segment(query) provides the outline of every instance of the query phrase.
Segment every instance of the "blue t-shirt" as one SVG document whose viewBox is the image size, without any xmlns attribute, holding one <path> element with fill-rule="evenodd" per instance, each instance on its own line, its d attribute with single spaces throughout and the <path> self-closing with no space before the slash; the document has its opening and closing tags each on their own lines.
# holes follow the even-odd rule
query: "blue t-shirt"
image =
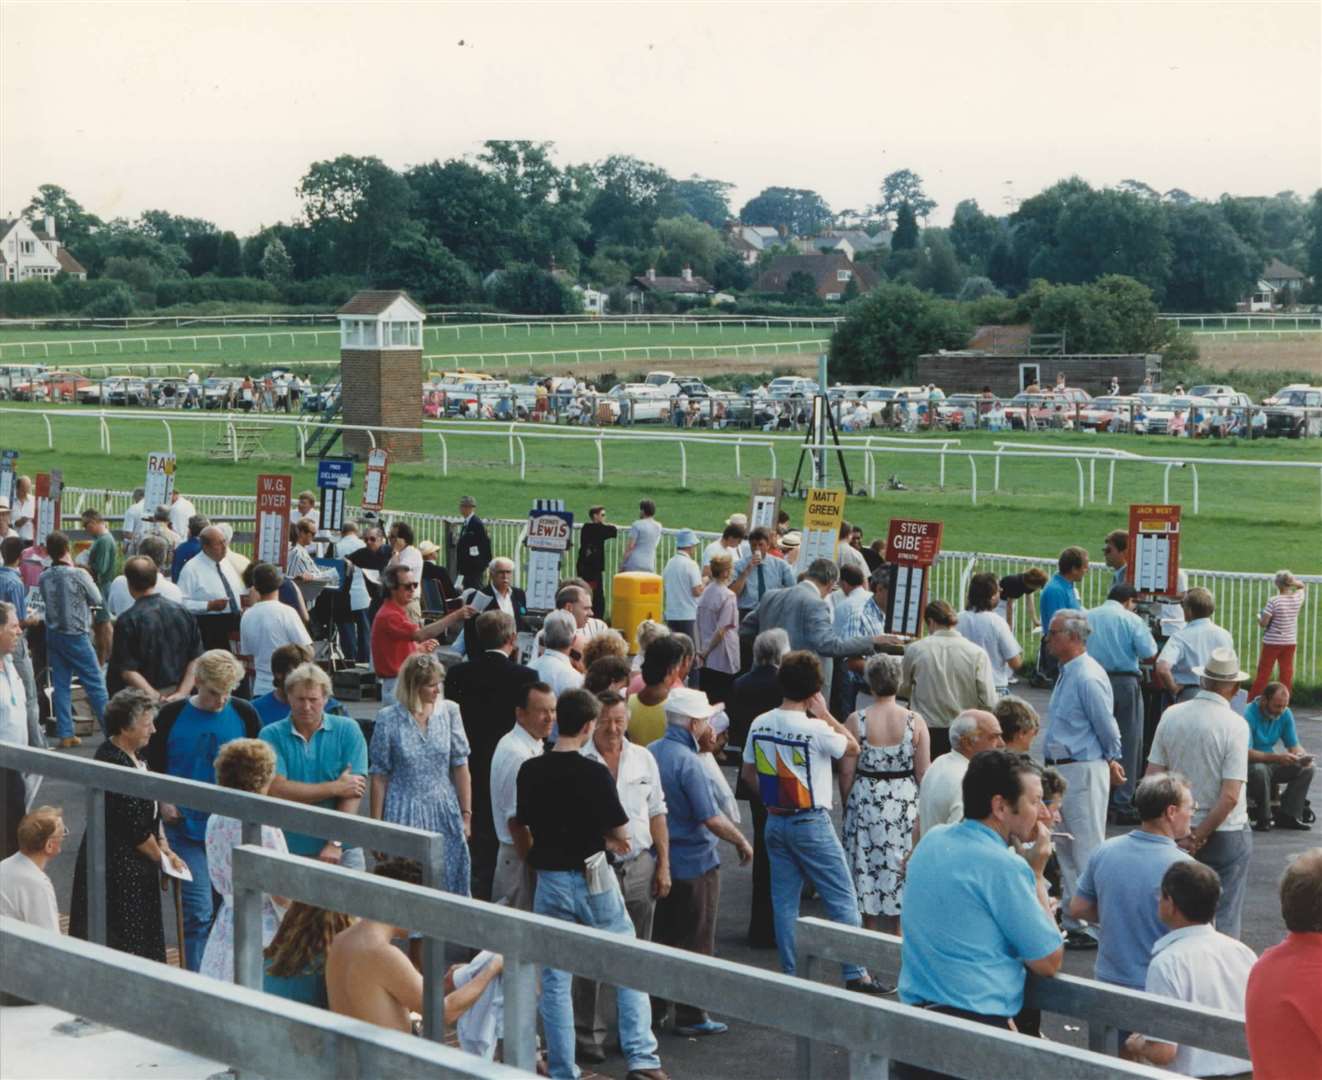
<svg viewBox="0 0 1322 1080">
<path fill-rule="evenodd" d="M 258 736 L 271 745 L 276 755 L 276 772 L 282 777 L 298 783 L 316 784 L 335 780 L 347 766 L 354 775 L 366 776 L 368 769 L 367 745 L 357 722 L 351 719 L 324 713 L 322 726 L 306 741 L 294 728 L 291 719 L 287 718 L 263 727 Z M 287 849 L 294 854 L 314 857 L 324 847 L 326 839 L 286 831 Z M 313 804 L 328 809 L 336 809 L 337 799 L 329 798 Z"/>
<path fill-rule="evenodd" d="M 1041 622 L 1044 630 L 1049 629 L 1051 619 L 1057 611 L 1069 609 L 1082 609 L 1082 604 L 1075 585 L 1057 571 L 1042 590 L 1039 602 Z"/>
<path fill-rule="evenodd" d="M 1161 879 L 1171 864 L 1192 858 L 1167 837 L 1138 829 L 1107 840 L 1092 853 L 1075 893 L 1098 907 L 1101 933 L 1095 971 L 1097 980 L 1144 990 L 1152 945 L 1169 931 L 1157 916 Z"/>
<path fill-rule="evenodd" d="M 261 727 L 265 728 L 271 724 L 287 718 L 292 714 L 288 701 L 279 701 L 274 690 L 251 700 L 251 703 L 258 714 Z M 323 711 L 329 713 L 347 715 L 347 709 L 334 697 L 328 699 Z"/>
<path fill-rule="evenodd" d="M 1300 745 L 1292 712 L 1288 707 L 1275 719 L 1268 719 L 1260 708 L 1260 699 L 1257 699 L 1246 708 L 1244 715 L 1249 727 L 1250 735 L 1250 748 L 1263 753 L 1275 753 L 1278 741 L 1287 749 Z"/>
<path fill-rule="evenodd" d="M 720 864 L 717 837 L 703 823 L 720 812 L 697 752 L 697 745 L 690 732 L 674 725 L 668 725 L 664 736 L 649 745 L 648 749 L 656 759 L 667 806 L 667 824 L 670 840 L 671 876 L 677 880 L 692 880 Z"/>
<path fill-rule="evenodd" d="M 219 712 L 205 712 L 188 702 L 184 706 L 170 729 L 167 746 L 167 771 L 168 775 L 215 784 L 214 761 L 221 747 L 232 740 L 245 737 L 244 723 L 232 704 L 228 702 Z M 205 842 L 208 813 L 179 806 L 182 822 L 179 826 L 188 838 L 200 842 Z"/>
<path fill-rule="evenodd" d="M 936 826 L 924 832 L 909 861 L 905 884 L 900 1000 L 909 1005 L 928 1003 L 949 1006 L 989 1016 L 1012 1017 L 1022 1009 L 1026 971 L 1023 963 L 1051 955 L 1063 944 L 1059 930 L 1038 902 L 1033 872 L 1025 860 L 1011 851 L 997 833 L 979 821 L 965 820 L 956 824 Z"/>
</svg>

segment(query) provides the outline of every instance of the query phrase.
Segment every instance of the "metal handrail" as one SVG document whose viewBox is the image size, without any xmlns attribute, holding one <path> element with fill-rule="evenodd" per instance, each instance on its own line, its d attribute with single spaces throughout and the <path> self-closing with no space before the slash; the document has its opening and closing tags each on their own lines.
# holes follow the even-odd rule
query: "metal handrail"
<svg viewBox="0 0 1322 1080">
<path fill-rule="evenodd" d="M 0 742 L 0 768 L 52 777 L 87 788 L 88 934 L 91 941 L 102 944 L 107 941 L 105 889 L 106 871 L 105 792 L 173 804 L 238 819 L 242 823 L 244 843 L 260 843 L 262 824 L 318 837 L 339 839 L 348 846 L 372 848 L 421 862 L 425 882 L 439 888 L 443 881 L 443 837 L 437 833 L 205 783 L 78 758 L 51 751 Z M 429 980 L 423 1015 L 428 1037 L 443 1037 L 443 950 L 437 942 L 424 942 L 424 970 L 437 976 Z"/>
<path fill-rule="evenodd" d="M 1063 973 L 1047 979 L 1029 972 L 1027 976 L 1024 1005 L 1083 1020 L 1089 1024 L 1089 1047 L 1100 1053 L 1118 1053 L 1117 1031 L 1138 1029 L 1158 1039 L 1244 1059 L 1249 1059 L 1244 1016 Z M 902 939 L 898 936 L 850 927 L 814 917 L 801 917 L 795 926 L 799 969 L 811 973 L 830 963 L 858 963 L 892 981 L 897 978 L 901 962 Z"/>
<path fill-rule="evenodd" d="M 528 1074 L 456 1049 L 298 1002 L 230 984 L 96 944 L 82 942 L 0 916 L 0 988 L 28 1000 L 40 1002 L 135 1035 L 242 1069 L 244 1074 L 314 1080 L 413 1080 L 417 1077 L 515 1080 Z"/>
<path fill-rule="evenodd" d="M 1118 1076 L 1163 1077 L 1164 1072 L 1056 1043 L 1030 1039 L 846 990 L 533 914 L 382 878 L 371 878 L 336 867 L 245 845 L 234 852 L 236 981 L 251 987 L 260 975 L 260 897 L 263 892 L 314 899 L 322 906 L 498 952 L 504 956 L 505 1059 L 517 1067 L 531 1068 L 535 1060 L 536 966 L 551 967 L 611 985 L 622 984 L 667 1000 L 680 1000 L 752 1023 L 845 1048 L 854 1056 L 854 1075 L 886 1076 L 885 1061 L 894 1058 L 980 1080 L 999 1080 L 1008 1075 L 1041 1075 L 1108 1080 Z M 797 1075 L 807 1075 L 800 1059 Z"/>
</svg>

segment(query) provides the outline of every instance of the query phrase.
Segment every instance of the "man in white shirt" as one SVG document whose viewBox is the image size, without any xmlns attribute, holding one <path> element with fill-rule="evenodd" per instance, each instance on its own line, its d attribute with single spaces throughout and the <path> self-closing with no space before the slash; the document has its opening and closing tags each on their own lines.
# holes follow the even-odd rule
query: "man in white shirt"
<svg viewBox="0 0 1322 1080">
<path fill-rule="evenodd" d="M 178 585 L 173 582 L 163 568 L 168 556 L 168 544 L 162 537 L 150 536 L 142 539 L 138 546 L 137 554 L 150 558 L 158 570 L 157 582 L 153 592 L 176 603 L 183 604 L 184 596 Z M 106 595 L 106 606 L 112 618 L 116 618 L 132 607 L 135 601 L 130 592 L 125 574 L 121 574 L 112 581 Z"/>
<path fill-rule="evenodd" d="M 1188 780 L 1197 804 L 1194 829 L 1181 846 L 1218 873 L 1222 887 L 1215 921 L 1222 932 L 1238 939 L 1247 874 L 1253 847 L 1244 786 L 1248 775 L 1249 728 L 1246 721 L 1228 705 L 1251 675 L 1241 670 L 1234 650 L 1219 647 L 1197 671 L 1201 687 L 1191 699 L 1169 707 L 1159 721 L 1150 751 L 1147 776 L 1169 771 L 1181 773 Z"/>
<path fill-rule="evenodd" d="M 48 862 L 61 853 L 63 841 L 68 834 L 60 809 L 44 805 L 24 816 L 17 826 L 19 851 L 0 862 L 0 916 L 14 918 L 53 933 L 60 933 L 59 912 L 54 888 L 46 872 Z"/>
<path fill-rule="evenodd" d="M 139 487 L 134 490 L 133 495 L 134 501 L 125 511 L 122 524 L 122 531 L 127 549 L 132 551 L 140 527 L 145 515 L 145 488 Z"/>
<path fill-rule="evenodd" d="M 693 557 L 697 544 L 697 538 L 693 530 L 685 528 L 676 533 L 676 553 L 667 563 L 662 572 L 663 586 L 664 618 L 672 632 L 684 633 L 693 638 L 696 617 L 697 599 L 703 591 L 702 573 Z"/>
<path fill-rule="evenodd" d="M 237 615 L 241 613 L 241 598 L 246 592 L 241 580 L 227 561 L 228 546 L 221 530 L 213 525 L 203 530 L 199 538 L 202 542 L 202 551 L 185 565 L 179 576 L 178 585 L 183 595 L 185 606 L 191 611 L 202 614 L 214 614 L 227 613 Z"/>
<path fill-rule="evenodd" d="M 170 526 L 175 533 L 180 536 L 189 536 L 189 519 L 198 513 L 193 503 L 177 491 L 173 491 L 170 512 Z"/>
<path fill-rule="evenodd" d="M 36 514 L 35 503 L 31 478 L 27 476 L 18 476 L 15 481 L 13 496 L 11 500 L 11 526 L 21 538 L 31 542 L 34 536 L 34 523 Z"/>
<path fill-rule="evenodd" d="M 1216 607 L 1210 590 L 1196 586 L 1185 593 L 1182 603 L 1186 624 L 1166 641 L 1157 657 L 1155 668 L 1156 681 L 1183 703 L 1199 692 L 1199 678 L 1195 669 L 1205 664 L 1215 648 L 1235 649 L 1231 633 L 1211 621 Z"/>
<path fill-rule="evenodd" d="M 277 648 L 287 644 L 309 645 L 311 641 L 307 628 L 294 610 L 279 600 L 277 596 L 284 577 L 279 569 L 269 564 L 259 564 L 253 573 L 253 582 L 260 599 L 243 613 L 240 623 L 240 652 L 251 659 L 254 673 L 253 697 L 269 693 L 274 687 L 271 666 L 271 656 Z"/>
<path fill-rule="evenodd" d="M 503 899 L 511 906 L 526 911 L 532 911 L 535 882 L 533 873 L 520 855 L 511 835 L 510 821 L 516 817 L 518 772 L 523 763 L 543 753 L 543 740 L 548 737 L 555 723 L 556 711 L 556 694 L 546 683 L 536 682 L 522 687 L 522 702 L 515 707 L 516 725 L 498 741 L 491 761 L 490 784 L 492 818 L 499 844 L 495 874 L 492 887 L 492 900 L 498 902 Z"/>
<path fill-rule="evenodd" d="M 584 675 L 575 669 L 569 654 L 577 629 L 573 615 L 566 611 L 556 611 L 548 615 L 543 625 L 543 640 L 546 651 L 529 665 L 537 674 L 540 680 L 550 686 L 557 697 L 567 690 L 581 688 Z"/>
<path fill-rule="evenodd" d="M 1179 861 L 1170 865 L 1162 879 L 1158 915 L 1171 932 L 1155 941 L 1146 979 L 1146 992 L 1206 1008 L 1243 1015 L 1249 974 L 1257 958 L 1249 947 L 1213 927 L 1222 887 L 1215 871 L 1194 861 Z M 1121 1056 L 1195 1077 L 1247 1074 L 1253 1069 L 1249 1061 L 1193 1047 L 1151 1039 L 1137 1032 L 1127 1038 Z"/>
<path fill-rule="evenodd" d="M 701 563 L 703 569 L 708 568 L 713 557 L 722 554 L 729 554 L 735 563 L 751 554 L 747 541 L 746 515 L 735 514 L 728 519 L 720 538 L 709 543 L 702 552 Z"/>
<path fill-rule="evenodd" d="M 914 842 L 935 825 L 958 823 L 964 818 L 962 785 L 964 776 L 974 755 L 982 751 L 1005 747 L 999 721 L 993 713 L 980 710 L 966 710 L 958 715 L 949 727 L 951 750 L 933 760 L 920 785 L 918 815 L 914 829 Z"/>
</svg>

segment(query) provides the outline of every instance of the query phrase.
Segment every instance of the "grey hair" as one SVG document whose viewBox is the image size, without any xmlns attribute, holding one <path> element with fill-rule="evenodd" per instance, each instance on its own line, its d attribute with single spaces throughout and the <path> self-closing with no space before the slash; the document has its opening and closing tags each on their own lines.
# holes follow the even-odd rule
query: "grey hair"
<svg viewBox="0 0 1322 1080">
<path fill-rule="evenodd" d="M 1284 587 L 1294 576 L 1290 570 L 1286 569 L 1282 569 L 1277 572 L 1274 577 L 1274 585 L 1279 589 Z"/>
<path fill-rule="evenodd" d="M 0 601 L 0 624 L 7 624 L 11 613 L 16 615 L 17 609 L 11 602 Z"/>
<path fill-rule="evenodd" d="M 565 650 L 569 648 L 574 638 L 577 628 L 573 615 L 566 611 L 560 610 L 551 613 L 547 616 L 543 624 L 543 638 L 545 646 L 548 650 Z"/>
<path fill-rule="evenodd" d="M 789 636 L 785 629 L 779 627 L 766 630 L 757 635 L 753 646 L 752 657 L 754 666 L 779 666 L 781 660 L 790 650 Z"/>
<path fill-rule="evenodd" d="M 1081 642 L 1086 642 L 1091 632 L 1086 613 L 1080 609 L 1062 609 L 1053 616 L 1052 623 L 1059 619 L 1062 631 L 1074 637 Z"/>
<path fill-rule="evenodd" d="M 503 569 L 508 569 L 512 571 L 514 568 L 514 563 L 512 559 L 498 556 L 492 559 L 488 569 L 490 571 L 498 568 Z"/>
<path fill-rule="evenodd" d="M 901 682 L 901 663 L 898 657 L 883 653 L 879 653 L 870 657 L 865 664 L 864 677 L 873 695 L 877 697 L 894 697 Z"/>
<path fill-rule="evenodd" d="M 1190 784 L 1184 776 L 1177 772 L 1166 772 L 1143 778 L 1136 787 L 1133 802 L 1141 820 L 1148 821 L 1162 816 L 1166 807 L 1180 805 L 1185 791 L 1191 791 Z"/>
<path fill-rule="evenodd" d="M 839 568 L 832 560 L 824 558 L 814 559 L 803 575 L 808 579 L 825 586 L 834 586 L 839 579 Z"/>
<path fill-rule="evenodd" d="M 979 720 L 975 710 L 964 710 L 952 721 L 949 727 L 949 739 L 951 747 L 961 747 L 965 740 L 976 735 L 979 725 Z"/>
<path fill-rule="evenodd" d="M 158 570 L 165 566 L 169 558 L 169 544 L 164 538 L 158 535 L 147 535 L 139 539 L 136 546 L 137 554 L 142 555 L 152 560 L 156 565 Z"/>
</svg>

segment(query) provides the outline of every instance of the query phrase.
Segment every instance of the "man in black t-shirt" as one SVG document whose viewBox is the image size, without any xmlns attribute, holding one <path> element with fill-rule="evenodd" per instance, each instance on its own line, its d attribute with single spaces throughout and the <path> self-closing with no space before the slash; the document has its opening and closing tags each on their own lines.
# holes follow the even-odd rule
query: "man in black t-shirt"
<svg viewBox="0 0 1322 1080">
<path fill-rule="evenodd" d="M 635 936 L 615 875 L 607 866 L 594 876 L 585 867 L 586 860 L 601 861 L 607 849 L 623 854 L 629 852 L 628 817 L 619 800 L 615 781 L 606 766 L 582 756 L 579 750 L 591 741 L 600 706 L 595 696 L 581 689 L 564 692 L 557 702 L 558 739 L 551 751 L 526 761 L 518 771 L 515 819 L 509 831 L 521 856 L 538 873 L 533 912 L 624 936 Z M 546 1038 L 551 1076 L 577 1076 L 570 972 L 545 968 L 539 1007 Z M 651 1006 L 647 994 L 621 986 L 616 989 L 620 1044 L 628 1061 L 628 1080 L 667 1080 L 656 1052 L 658 1043 L 651 1029 Z"/>
<path fill-rule="evenodd" d="M 605 542 L 617 538 L 618 528 L 604 522 L 605 509 L 602 505 L 589 508 L 589 521 L 583 525 L 580 531 L 579 551 L 576 564 L 576 573 L 591 586 L 593 614 L 598 618 L 604 618 L 604 594 L 603 581 L 605 565 Z"/>
</svg>

